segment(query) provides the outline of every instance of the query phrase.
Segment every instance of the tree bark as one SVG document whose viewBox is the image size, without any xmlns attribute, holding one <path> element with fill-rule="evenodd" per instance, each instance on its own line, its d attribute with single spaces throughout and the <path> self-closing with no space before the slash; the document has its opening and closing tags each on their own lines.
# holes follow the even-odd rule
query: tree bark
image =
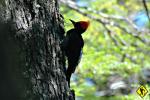
<svg viewBox="0 0 150 100">
<path fill-rule="evenodd" d="M 59 11 L 58 2 L 57 0 L 4 0 L 0 7 L 1 19 L 1 27 L 0 31 L 1 38 L 0 38 L 2 46 L 1 52 L 2 56 L 0 58 L 2 68 L 0 80 L 2 81 L 0 84 L 0 92 L 2 100 L 60 100 L 73 100 L 72 96 L 70 96 L 70 90 L 67 84 L 65 73 L 65 61 L 63 53 L 61 47 L 61 42 L 63 38 L 64 34 L 63 19 Z"/>
</svg>

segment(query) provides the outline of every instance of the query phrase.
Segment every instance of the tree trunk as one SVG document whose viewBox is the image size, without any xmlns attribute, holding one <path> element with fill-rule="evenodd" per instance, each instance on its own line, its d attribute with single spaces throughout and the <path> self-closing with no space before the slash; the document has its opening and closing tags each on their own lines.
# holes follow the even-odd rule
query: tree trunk
<svg viewBox="0 0 150 100">
<path fill-rule="evenodd" d="M 65 61 L 63 53 L 61 49 L 61 45 L 60 45 L 64 35 L 63 23 L 63 19 L 60 13 L 59 14 L 58 1 L 56 0 L 3 0 L 0 5 L 1 22 L 0 35 L 0 44 L 2 48 L 0 51 L 1 56 L 0 59 L 0 65 L 2 70 L 0 72 L 0 80 L 3 82 L 0 82 L 0 92 L 1 100 L 73 100 L 73 98 L 69 96 L 70 90 L 68 86 L 65 75 Z"/>
</svg>

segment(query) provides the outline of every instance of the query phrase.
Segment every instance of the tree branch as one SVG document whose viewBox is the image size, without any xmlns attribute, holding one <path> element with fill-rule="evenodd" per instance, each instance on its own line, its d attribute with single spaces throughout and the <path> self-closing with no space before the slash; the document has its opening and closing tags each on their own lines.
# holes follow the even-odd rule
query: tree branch
<svg viewBox="0 0 150 100">
<path fill-rule="evenodd" d="M 105 13 L 95 11 L 95 10 L 93 11 L 89 8 L 84 7 L 85 9 L 93 12 L 103 17 L 104 18 L 100 18 L 90 15 L 92 14 L 89 14 L 84 11 L 78 8 L 82 8 L 77 5 L 76 4 L 76 3 L 70 0 L 59 0 L 60 2 L 64 4 L 68 7 L 76 11 L 81 14 L 90 18 L 97 21 L 97 22 L 101 23 L 103 27 L 107 30 L 108 33 L 111 32 L 106 26 L 108 25 L 116 27 L 120 29 L 126 33 L 127 33 L 134 37 L 135 38 L 136 38 L 141 41 L 141 42 L 146 43 L 148 44 L 146 40 L 139 36 L 138 34 L 140 34 L 144 32 L 145 33 L 149 33 L 149 31 L 145 30 L 139 30 L 137 26 L 128 18 L 127 18 L 120 16 L 115 16 L 104 14 Z M 122 20 L 130 24 L 135 31 L 136 32 L 132 32 L 128 31 L 129 30 L 123 27 L 117 23 L 113 21 L 109 20 L 112 19 Z M 112 36 L 110 36 L 113 41 L 114 41 L 114 37 L 113 39 Z"/>
<path fill-rule="evenodd" d="M 150 23 L 150 18 L 148 8 L 145 0 L 142 0 L 144 8 L 145 8 L 146 13 L 149 20 Z"/>
</svg>

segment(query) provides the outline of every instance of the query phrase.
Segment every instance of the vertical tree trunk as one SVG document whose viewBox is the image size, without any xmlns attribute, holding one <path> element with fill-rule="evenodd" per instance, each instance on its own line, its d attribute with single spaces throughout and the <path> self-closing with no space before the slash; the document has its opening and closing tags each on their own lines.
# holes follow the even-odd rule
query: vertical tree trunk
<svg viewBox="0 0 150 100">
<path fill-rule="evenodd" d="M 5 24 L 0 25 L 4 27 L 0 29 L 1 33 L 2 44 L 4 44 L 3 48 L 0 52 L 4 55 L 0 57 L 1 59 L 2 63 L 0 63 L 3 69 L 2 74 L 4 80 L 1 84 L 0 88 L 4 89 L 0 89 L 0 93 L 5 100 L 9 99 L 13 100 L 69 100 L 69 93 L 70 91 L 67 84 L 65 76 L 65 62 L 63 54 L 61 49 L 60 44 L 63 38 L 64 33 L 63 24 L 63 19 L 59 12 L 58 5 L 58 0 L 5 0 L 2 5 L 0 10 L 1 12 L 1 19 L 4 21 L 0 22 Z M 1 30 L 4 30 L 3 33 Z M 2 59 L 6 62 L 3 62 Z M 6 37 L 6 39 L 2 38 Z M 6 45 L 6 41 L 8 42 Z"/>
</svg>

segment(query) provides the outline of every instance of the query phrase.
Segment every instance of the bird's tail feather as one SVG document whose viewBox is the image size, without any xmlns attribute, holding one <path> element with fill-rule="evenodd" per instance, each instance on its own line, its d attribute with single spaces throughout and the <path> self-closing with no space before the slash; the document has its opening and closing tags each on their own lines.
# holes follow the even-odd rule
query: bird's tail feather
<svg viewBox="0 0 150 100">
<path fill-rule="evenodd" d="M 72 73 L 72 72 L 68 66 L 68 68 L 66 72 L 66 79 L 68 82 L 69 88 L 70 86 L 70 80 Z"/>
</svg>

